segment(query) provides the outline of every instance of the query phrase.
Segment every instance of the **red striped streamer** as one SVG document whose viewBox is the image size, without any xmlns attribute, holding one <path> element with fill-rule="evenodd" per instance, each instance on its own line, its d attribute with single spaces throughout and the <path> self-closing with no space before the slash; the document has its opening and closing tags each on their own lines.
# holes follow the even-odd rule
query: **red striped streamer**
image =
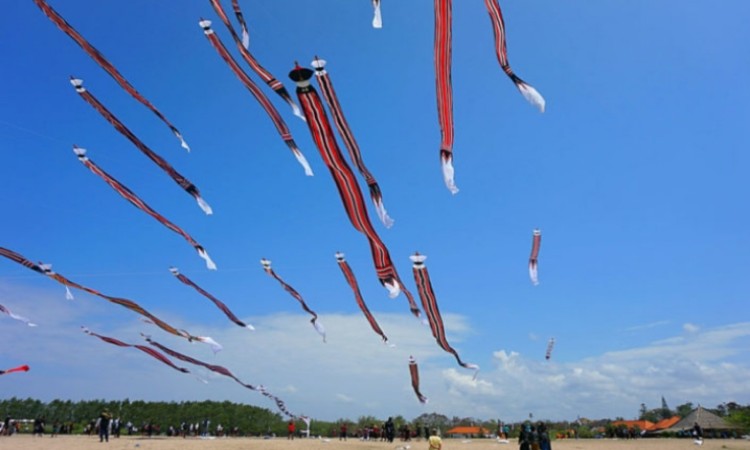
<svg viewBox="0 0 750 450">
<path fill-rule="evenodd" d="M 418 366 L 414 358 L 410 355 L 409 362 L 409 368 L 411 379 L 412 386 L 415 393 L 419 401 L 424 404 L 428 403 L 428 398 L 420 392 L 419 383 L 419 377 Z"/>
<path fill-rule="evenodd" d="M 118 346 L 136 348 L 178 371 L 184 373 L 191 373 L 188 369 L 177 366 L 165 356 L 157 351 L 147 346 L 130 344 L 124 342 L 114 338 L 101 335 L 91 331 L 85 327 L 81 327 L 83 332 L 91 336 L 96 337 L 105 342 Z"/>
<path fill-rule="evenodd" d="M 31 368 L 27 365 L 23 365 L 17 367 L 4 370 L 0 370 L 0 375 L 4 375 L 17 372 L 28 372 Z"/>
<path fill-rule="evenodd" d="M 438 117 L 441 133 L 440 157 L 445 185 L 453 195 L 459 191 L 454 181 L 453 154 L 454 135 L 453 114 L 453 103 L 451 79 L 452 36 L 452 0 L 434 0 L 435 20 L 434 47 L 434 59 L 436 78 Z"/>
<path fill-rule="evenodd" d="M 539 285 L 538 276 L 538 257 L 540 249 L 541 241 L 541 231 L 538 229 L 534 229 L 533 232 L 531 253 L 529 259 L 529 273 L 531 281 L 533 285 Z"/>
</svg>

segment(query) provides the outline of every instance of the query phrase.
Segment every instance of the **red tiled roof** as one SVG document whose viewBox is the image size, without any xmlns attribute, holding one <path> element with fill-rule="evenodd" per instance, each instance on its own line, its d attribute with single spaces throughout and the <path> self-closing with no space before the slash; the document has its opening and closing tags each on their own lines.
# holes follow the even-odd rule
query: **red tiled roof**
<svg viewBox="0 0 750 450">
<path fill-rule="evenodd" d="M 622 420 L 618 421 L 611 422 L 613 426 L 618 426 L 625 425 L 629 429 L 633 428 L 637 426 L 641 430 L 652 430 L 655 424 L 649 421 L 645 420 Z"/>
<path fill-rule="evenodd" d="M 446 431 L 446 434 L 488 434 L 490 431 L 485 428 L 474 426 L 458 426 Z"/>
</svg>

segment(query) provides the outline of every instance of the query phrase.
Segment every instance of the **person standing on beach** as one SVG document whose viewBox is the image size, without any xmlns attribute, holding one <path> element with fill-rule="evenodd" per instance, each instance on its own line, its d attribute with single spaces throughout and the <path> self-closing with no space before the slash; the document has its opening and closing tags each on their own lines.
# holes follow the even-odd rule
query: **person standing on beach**
<svg viewBox="0 0 750 450">
<path fill-rule="evenodd" d="M 290 420 L 288 424 L 288 440 L 292 440 L 294 439 L 295 429 L 295 424 L 294 420 Z"/>
<path fill-rule="evenodd" d="M 347 426 L 345 422 L 344 421 L 341 425 L 340 430 L 339 440 L 343 440 L 346 441 L 347 439 Z"/>
<path fill-rule="evenodd" d="M 439 436 L 436 428 L 433 428 L 430 435 L 428 439 L 428 450 L 442 450 L 442 441 L 440 436 Z"/>
<path fill-rule="evenodd" d="M 538 427 L 540 450 L 551 450 L 551 443 L 548 431 L 545 424 L 543 422 L 539 422 Z"/>
<path fill-rule="evenodd" d="M 519 440 L 519 450 L 530 450 L 530 430 L 527 425 L 522 425 L 518 440 Z"/>
<path fill-rule="evenodd" d="M 100 442 L 108 442 L 109 434 L 109 423 L 111 419 L 111 415 L 107 409 L 106 409 L 100 414 L 98 422 Z"/>
</svg>

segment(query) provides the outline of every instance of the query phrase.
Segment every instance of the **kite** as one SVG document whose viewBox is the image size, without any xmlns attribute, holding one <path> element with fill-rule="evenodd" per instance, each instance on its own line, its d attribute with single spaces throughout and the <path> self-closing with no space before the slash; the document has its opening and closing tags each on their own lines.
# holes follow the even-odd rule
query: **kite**
<svg viewBox="0 0 750 450">
<path fill-rule="evenodd" d="M 119 72 L 107 59 L 80 34 L 61 16 L 43 0 L 33 0 L 36 4 L 49 19 L 60 29 L 70 37 L 93 59 L 126 91 L 134 98 L 148 108 L 168 126 L 173 133 L 181 142 L 181 146 L 190 152 L 190 149 L 177 128 L 152 104 L 135 89 Z"/>
<path fill-rule="evenodd" d="M 157 212 L 132 192 L 132 191 L 99 167 L 85 155 L 87 150 L 74 146 L 74 152 L 80 161 L 94 173 L 103 179 L 123 197 L 139 209 L 143 211 L 161 223 L 168 228 L 180 235 L 197 251 L 199 256 L 206 262 L 208 269 L 212 270 L 216 270 L 216 266 L 203 247 L 188 234 L 179 227 L 174 224 Z"/>
<path fill-rule="evenodd" d="M 412 314 L 419 318 L 420 312 L 412 296 L 402 283 L 390 257 L 389 251 L 376 232 L 368 216 L 363 195 L 358 186 L 354 174 L 340 151 L 322 103 L 316 91 L 310 82 L 314 71 L 296 65 L 295 69 L 290 72 L 289 76 L 297 85 L 296 91 L 306 118 L 309 129 L 322 157 L 332 176 L 340 195 L 342 202 L 350 221 L 355 228 L 366 236 L 369 242 L 377 275 L 381 283 L 388 291 L 391 298 L 395 298 L 403 290 L 408 300 Z"/>
<path fill-rule="evenodd" d="M 419 387 L 419 377 L 418 366 L 414 358 L 410 355 L 409 362 L 409 369 L 411 377 L 411 381 L 413 389 L 419 401 L 424 404 L 428 403 L 428 398 L 421 393 Z"/>
<path fill-rule="evenodd" d="M 447 352 L 453 354 L 458 364 L 465 368 L 478 371 L 480 366 L 463 362 L 455 349 L 451 347 L 446 338 L 444 325 L 440 313 L 427 269 L 424 263 L 426 256 L 416 253 L 410 257 L 413 263 L 413 273 L 416 285 L 433 335 L 440 347 Z"/>
<path fill-rule="evenodd" d="M 545 357 L 546 361 L 551 359 L 551 355 L 555 344 L 555 340 L 554 338 L 550 338 L 547 347 Z"/>
<path fill-rule="evenodd" d="M 538 229 L 534 229 L 533 232 L 532 244 L 532 248 L 531 253 L 529 259 L 529 273 L 532 284 L 536 286 L 539 284 L 538 277 L 538 257 L 540 249 L 541 241 L 541 231 Z"/>
<path fill-rule="evenodd" d="M 242 69 L 234 59 L 220 40 L 211 27 L 211 21 L 202 19 L 199 23 L 209 41 L 219 54 L 245 86 L 255 97 L 267 113 L 273 122 L 282 139 L 287 145 L 303 168 L 307 176 L 312 176 L 313 173 L 306 159 L 297 146 L 286 124 L 274 106 L 266 96 Z"/>
<path fill-rule="evenodd" d="M 233 322 L 241 327 L 247 328 L 251 330 L 256 329 L 251 325 L 245 323 L 235 316 L 229 308 L 222 302 L 196 284 L 184 275 L 181 274 L 177 268 L 173 267 L 169 270 L 176 278 L 184 284 L 192 287 L 201 294 L 210 300 Z"/>
<path fill-rule="evenodd" d="M 16 372 L 28 372 L 31 368 L 27 365 L 23 365 L 17 367 L 4 370 L 0 370 L 0 375 L 4 375 Z"/>
<path fill-rule="evenodd" d="M 51 265 L 39 264 L 35 264 L 31 261 L 23 256 L 7 248 L 0 247 L 0 256 L 3 256 L 36 272 L 49 277 L 61 284 L 85 291 L 90 294 L 104 299 L 112 303 L 125 307 L 147 318 L 154 324 L 168 333 L 188 339 L 190 341 L 204 342 L 210 345 L 215 353 L 219 351 L 222 347 L 210 337 L 193 336 L 185 330 L 178 330 L 152 314 L 133 301 L 122 298 L 109 296 L 91 288 L 76 283 L 57 273 L 51 271 Z"/>
<path fill-rule="evenodd" d="M 209 0 L 215 11 L 227 28 L 236 44 L 243 58 L 251 67 L 256 74 L 262 78 L 264 82 L 282 98 L 291 107 L 294 114 L 301 119 L 305 120 L 298 105 L 294 101 L 282 83 L 278 80 L 259 63 L 248 50 L 249 44 L 249 37 L 246 24 L 237 0 L 233 0 L 233 6 L 234 10 L 242 29 L 242 41 L 240 39 L 221 5 L 220 0 Z"/>
<path fill-rule="evenodd" d="M 85 327 L 81 327 L 83 332 L 91 336 L 96 337 L 105 342 L 122 347 L 130 347 L 138 349 L 178 371 L 184 373 L 191 373 L 188 369 L 177 366 L 165 356 L 159 352 L 147 346 L 130 344 L 126 343 L 114 338 L 101 335 L 91 331 Z"/>
<path fill-rule="evenodd" d="M 6 307 L 1 304 L 0 305 L 0 313 L 3 313 L 14 319 L 22 322 L 26 324 L 27 326 L 32 327 L 36 327 L 37 325 L 33 323 L 28 319 L 22 316 L 18 315 L 17 315 L 12 312 Z"/>
<path fill-rule="evenodd" d="M 372 23 L 373 28 L 379 29 L 382 28 L 382 23 L 381 8 L 380 6 L 381 0 L 372 0 L 372 4 L 374 9 L 374 15 Z"/>
<path fill-rule="evenodd" d="M 452 0 L 434 0 L 435 18 L 434 49 L 434 60 L 436 76 L 436 81 L 438 116 L 441 132 L 440 157 L 442 165 L 443 176 L 446 186 L 452 194 L 456 194 L 459 190 L 454 182 L 453 153 L 454 136 L 453 119 L 453 102 L 451 80 L 451 54 Z"/>
<path fill-rule="evenodd" d="M 261 259 L 261 263 L 266 273 L 278 281 L 286 291 L 296 299 L 301 305 L 304 310 L 313 317 L 310 321 L 315 329 L 322 337 L 324 342 L 326 341 L 326 335 L 324 327 L 319 323 L 317 314 L 309 308 L 300 294 L 275 273 L 271 266 L 271 261 L 264 258 Z"/>
<path fill-rule="evenodd" d="M 485 4 L 489 13 L 493 28 L 497 58 L 502 69 L 513 82 L 519 91 L 527 101 L 538 108 L 540 112 L 544 112 L 545 106 L 545 101 L 538 91 L 524 81 L 514 73 L 509 64 L 507 56 L 507 51 L 505 35 L 505 26 L 500 6 L 498 0 L 485 0 Z"/>
<path fill-rule="evenodd" d="M 72 77 L 70 81 L 78 94 L 111 124 L 143 153 L 172 178 L 176 183 L 196 200 L 200 208 L 208 215 L 212 214 L 212 210 L 208 203 L 203 200 L 197 187 L 173 168 L 169 163 L 147 146 L 138 138 L 95 97 L 83 86 L 83 80 Z"/>
<path fill-rule="evenodd" d="M 283 401 L 274 395 L 267 392 L 262 385 L 253 385 L 245 383 L 238 378 L 228 369 L 222 366 L 206 363 L 175 351 L 156 342 L 151 340 L 150 336 L 143 335 L 147 342 L 156 347 L 168 355 L 185 362 L 203 367 L 221 375 L 231 378 L 244 387 L 251 390 L 260 392 L 265 396 L 271 399 L 276 403 L 279 410 L 289 417 L 297 418 L 292 414 L 287 410 Z"/>
<path fill-rule="evenodd" d="M 388 339 L 369 310 L 363 299 L 355 276 L 348 263 L 345 259 L 345 255 L 338 251 L 335 255 L 337 262 L 354 294 L 357 304 L 365 316 L 374 332 L 381 336 L 384 343 L 388 344 Z"/>
<path fill-rule="evenodd" d="M 376 180 L 368 170 L 364 164 L 359 147 L 345 118 L 331 81 L 325 68 L 326 61 L 321 59 L 316 58 L 312 63 L 322 93 L 332 115 L 337 129 L 344 142 L 352 161 L 356 166 L 363 177 L 369 189 L 371 198 L 375 206 L 377 214 L 384 225 L 389 229 L 393 224 L 393 220 L 388 215 L 383 204 L 382 195 L 380 188 Z"/>
</svg>

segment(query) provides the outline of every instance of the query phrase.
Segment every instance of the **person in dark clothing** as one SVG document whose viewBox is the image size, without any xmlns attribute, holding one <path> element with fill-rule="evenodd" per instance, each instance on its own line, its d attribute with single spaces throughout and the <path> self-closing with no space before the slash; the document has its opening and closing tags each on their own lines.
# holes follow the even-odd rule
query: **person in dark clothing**
<svg viewBox="0 0 750 450">
<path fill-rule="evenodd" d="M 519 444 L 519 450 L 530 450 L 530 441 L 531 437 L 530 434 L 530 430 L 527 425 L 523 425 L 521 429 L 518 440 Z"/>
<path fill-rule="evenodd" d="M 392 417 L 389 417 L 385 424 L 385 429 L 386 437 L 388 442 L 391 443 L 394 441 L 395 435 L 395 425 L 392 419 Z"/>
<path fill-rule="evenodd" d="M 98 422 L 100 442 L 108 442 L 109 434 L 109 424 L 112 417 L 109 411 L 106 409 L 100 414 Z"/>
<path fill-rule="evenodd" d="M 539 436 L 540 450 L 551 450 L 551 443 L 548 431 L 545 424 L 543 422 L 539 422 L 537 427 Z"/>
<path fill-rule="evenodd" d="M 703 438 L 703 432 L 701 426 L 696 422 L 695 422 L 693 427 L 692 434 L 695 440 L 702 440 Z"/>
</svg>

